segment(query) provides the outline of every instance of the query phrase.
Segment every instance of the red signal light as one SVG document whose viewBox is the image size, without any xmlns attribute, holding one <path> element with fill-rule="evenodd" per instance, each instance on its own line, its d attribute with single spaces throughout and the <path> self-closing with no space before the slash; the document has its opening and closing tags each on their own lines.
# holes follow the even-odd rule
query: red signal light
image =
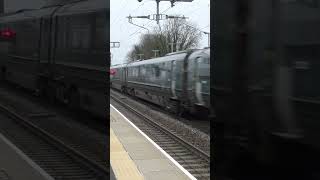
<svg viewBox="0 0 320 180">
<path fill-rule="evenodd" d="M 10 39 L 15 38 L 16 34 L 16 32 L 15 32 L 11 29 L 7 28 L 5 29 L 0 31 L 0 37 L 6 39 Z"/>
<path fill-rule="evenodd" d="M 116 74 L 116 70 L 114 69 L 110 69 L 110 75 L 115 75 Z"/>
</svg>

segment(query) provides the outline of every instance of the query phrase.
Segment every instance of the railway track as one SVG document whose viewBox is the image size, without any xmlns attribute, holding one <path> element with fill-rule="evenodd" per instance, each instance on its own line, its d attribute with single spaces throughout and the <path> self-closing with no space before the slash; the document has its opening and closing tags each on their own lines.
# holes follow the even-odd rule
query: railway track
<svg viewBox="0 0 320 180">
<path fill-rule="evenodd" d="M 89 159 L 97 163 L 101 166 L 105 166 L 107 159 L 107 135 L 99 133 L 78 123 L 71 120 L 67 121 L 65 118 L 62 122 L 57 119 L 59 118 L 49 119 L 45 118 L 43 119 L 39 118 L 33 118 L 29 120 L 31 122 L 52 135 L 62 141 L 69 146 L 78 151 Z M 47 122 L 51 120 L 53 122 Z M 72 131 L 69 130 L 72 129 Z"/>
<path fill-rule="evenodd" d="M 64 105 L 58 104 L 50 104 L 40 99 L 30 95 L 23 90 L 21 91 L 14 87 L 8 86 L 1 87 L 0 88 L 0 101 L 3 106 L 10 107 L 10 111 L 18 114 L 34 125 L 40 128 L 69 146 L 75 149 L 93 161 L 98 163 L 103 167 L 108 160 L 108 137 L 104 123 L 97 122 L 97 120 L 88 113 L 82 112 L 71 112 L 66 110 Z M 102 132 L 102 127 L 104 128 Z"/>
<path fill-rule="evenodd" d="M 189 117 L 180 117 L 172 113 L 170 113 L 165 110 L 161 107 L 157 105 L 144 100 L 137 97 L 133 97 L 123 93 L 116 89 L 110 89 L 110 94 L 114 96 L 121 96 L 132 99 L 138 103 L 148 107 L 156 111 L 160 112 L 173 119 L 175 119 L 193 128 L 197 129 L 202 132 L 208 135 L 210 135 L 210 121 L 208 120 L 200 119 L 196 118 L 189 114 L 191 116 Z"/>
<path fill-rule="evenodd" d="M 124 102 L 124 98 L 120 99 L 110 94 L 111 100 L 112 105 L 120 109 L 129 111 L 132 116 L 133 113 L 135 117 L 131 116 L 130 120 L 144 132 L 156 143 L 162 148 L 173 158 L 180 164 L 189 172 L 196 178 L 200 180 L 210 180 L 210 155 L 207 153 L 196 147 L 177 135 L 178 132 L 174 132 L 162 126 L 150 117 L 140 112 L 140 111 Z"/>
<path fill-rule="evenodd" d="M 109 174 L 109 169 L 106 162 L 104 167 L 98 162 L 93 161 L 92 158 L 85 155 L 77 149 L 55 137 L 33 123 L 25 117 L 17 113 L 10 107 L 0 104 L 1 119 L 0 124 L 0 132 L 5 136 L 51 176 L 56 179 L 61 179 L 98 180 L 103 180 L 108 178 Z"/>
</svg>

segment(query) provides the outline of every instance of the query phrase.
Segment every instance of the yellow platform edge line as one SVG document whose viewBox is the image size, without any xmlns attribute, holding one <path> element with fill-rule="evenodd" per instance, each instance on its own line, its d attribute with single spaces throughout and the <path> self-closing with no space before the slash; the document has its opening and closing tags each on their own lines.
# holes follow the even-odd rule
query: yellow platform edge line
<svg viewBox="0 0 320 180">
<path fill-rule="evenodd" d="M 114 132 L 110 127 L 110 160 L 112 168 L 115 174 L 117 180 L 142 180 L 144 179 L 137 167 L 136 165 L 125 150 L 123 146 L 119 140 L 114 133 Z"/>
</svg>

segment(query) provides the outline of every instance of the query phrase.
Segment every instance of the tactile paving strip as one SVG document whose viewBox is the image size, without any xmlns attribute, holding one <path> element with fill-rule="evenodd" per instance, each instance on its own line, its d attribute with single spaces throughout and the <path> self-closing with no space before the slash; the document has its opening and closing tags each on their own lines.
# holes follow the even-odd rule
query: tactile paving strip
<svg viewBox="0 0 320 180">
<path fill-rule="evenodd" d="M 125 150 L 120 142 L 114 133 L 112 129 L 110 129 L 110 159 L 111 165 L 117 179 L 118 180 L 129 180 L 127 179 L 134 180 L 142 180 L 144 179 L 137 167 L 128 154 Z"/>
</svg>

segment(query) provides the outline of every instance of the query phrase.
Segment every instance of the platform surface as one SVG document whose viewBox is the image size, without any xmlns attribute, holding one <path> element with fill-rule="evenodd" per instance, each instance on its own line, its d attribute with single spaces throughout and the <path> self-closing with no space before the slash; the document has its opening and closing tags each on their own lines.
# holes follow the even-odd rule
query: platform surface
<svg viewBox="0 0 320 180">
<path fill-rule="evenodd" d="M 29 158 L 19 149 L 2 135 L 1 133 L 0 136 L 0 180 L 55 180 L 49 175 Z"/>
<path fill-rule="evenodd" d="M 152 140 L 146 138 L 146 135 L 139 130 L 131 123 L 129 119 L 124 117 L 120 112 L 111 105 L 110 106 L 110 157 L 111 165 L 118 180 L 126 179 L 128 177 L 133 180 L 137 179 L 154 180 L 185 180 L 196 179 L 189 174 L 186 170 L 180 167 L 166 154 L 153 144 Z"/>
</svg>

